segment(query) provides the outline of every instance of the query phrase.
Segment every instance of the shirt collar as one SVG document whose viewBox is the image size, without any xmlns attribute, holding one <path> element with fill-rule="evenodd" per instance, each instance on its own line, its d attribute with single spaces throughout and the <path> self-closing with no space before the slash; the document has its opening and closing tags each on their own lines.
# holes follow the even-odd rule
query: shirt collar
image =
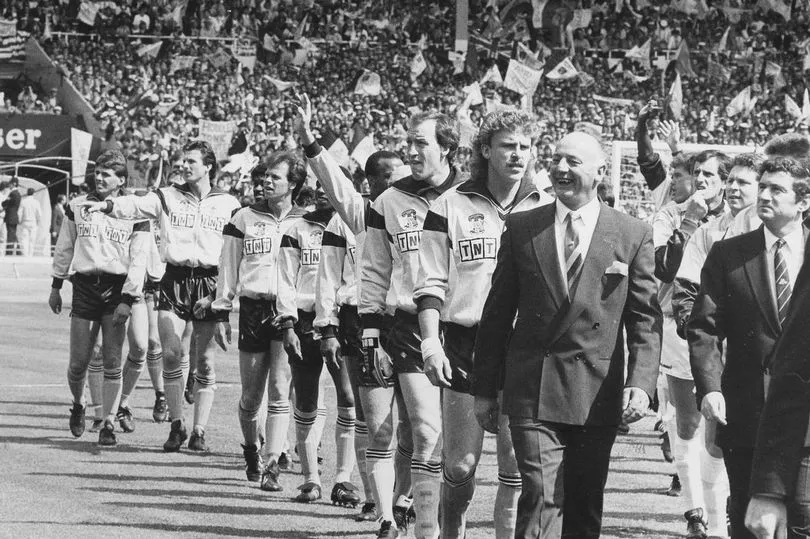
<svg viewBox="0 0 810 539">
<path fill-rule="evenodd" d="M 582 219 L 584 224 L 589 228 L 594 228 L 602 205 L 597 198 L 594 198 L 576 211 Z M 572 213 L 572 210 L 566 206 L 558 198 L 555 203 L 556 207 L 556 218 L 559 224 L 564 223 L 569 213 Z"/>
<path fill-rule="evenodd" d="M 802 226 L 800 226 L 782 238 L 785 242 L 791 253 L 800 253 L 805 240 L 804 237 L 804 230 Z M 763 225 L 766 251 L 771 252 L 773 251 L 776 241 L 780 239 L 771 232 L 767 227 Z"/>
</svg>

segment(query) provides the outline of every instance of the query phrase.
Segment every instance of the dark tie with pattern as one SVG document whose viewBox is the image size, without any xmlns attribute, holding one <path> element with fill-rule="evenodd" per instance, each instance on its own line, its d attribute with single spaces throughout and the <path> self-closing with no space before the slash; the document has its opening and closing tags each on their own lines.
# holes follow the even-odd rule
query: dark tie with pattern
<svg viewBox="0 0 810 539">
<path fill-rule="evenodd" d="M 792 293 L 786 261 L 783 252 L 783 248 L 786 243 L 784 239 L 779 239 L 775 242 L 774 263 L 774 269 L 777 310 L 780 327 L 784 324 L 785 319 L 787 315 L 790 298 Z"/>
<path fill-rule="evenodd" d="M 564 243 L 564 250 L 566 273 L 566 277 L 569 293 L 572 293 L 575 285 L 579 276 L 583 261 L 583 256 L 581 252 L 579 241 L 579 232 L 581 221 L 581 217 L 570 211 L 566 217 L 566 227 Z"/>
</svg>

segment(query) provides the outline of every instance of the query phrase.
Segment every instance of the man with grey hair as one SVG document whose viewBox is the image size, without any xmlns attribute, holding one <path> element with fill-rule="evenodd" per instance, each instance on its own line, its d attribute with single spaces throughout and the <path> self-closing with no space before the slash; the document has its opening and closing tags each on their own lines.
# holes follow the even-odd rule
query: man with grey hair
<svg viewBox="0 0 810 539">
<path fill-rule="evenodd" d="M 597 188 L 607 164 L 600 142 L 590 135 L 574 131 L 561 139 L 552 158 L 551 180 L 558 200 L 552 204 L 507 216 L 496 266 L 477 334 L 471 391 L 475 398 L 475 416 L 486 431 L 498 431 L 498 390 L 504 389 L 500 410 L 508 416 L 523 489 L 519 498 L 515 538 L 600 537 L 603 502 L 611 450 L 620 422 L 634 422 L 645 415 L 656 384 L 661 348 L 662 315 L 658 300 L 651 226 L 598 202 Z M 626 332 L 628 355 L 624 355 Z"/>
</svg>

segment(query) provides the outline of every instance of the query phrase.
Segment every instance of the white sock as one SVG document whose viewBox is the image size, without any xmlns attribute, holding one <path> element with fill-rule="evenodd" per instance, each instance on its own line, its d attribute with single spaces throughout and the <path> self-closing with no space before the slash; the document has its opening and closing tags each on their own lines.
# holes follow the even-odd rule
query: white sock
<svg viewBox="0 0 810 539">
<path fill-rule="evenodd" d="M 428 462 L 412 459 L 411 474 L 412 478 L 414 507 L 416 514 L 416 521 L 414 527 L 414 534 L 417 539 L 434 539 L 438 537 L 438 513 L 442 480 L 441 475 L 441 462 Z"/>
<path fill-rule="evenodd" d="M 354 429 L 356 421 L 356 414 L 354 406 L 350 407 L 338 407 L 338 411 L 335 430 L 336 458 L 336 468 L 335 483 L 345 482 L 350 481 L 351 476 L 355 463 L 354 437 L 355 439 Z"/>
<path fill-rule="evenodd" d="M 727 530 L 726 505 L 729 494 L 729 484 L 723 458 L 715 458 L 704 448 L 701 457 L 701 469 L 703 493 L 706 512 L 705 518 L 708 523 L 708 536 L 727 537 Z"/>
<path fill-rule="evenodd" d="M 673 437 L 670 433 L 671 444 L 674 450 L 675 466 L 682 486 L 681 495 L 685 511 L 704 506 L 704 502 L 702 494 L 703 489 L 701 478 L 701 452 L 704 448 L 702 427 L 699 427 L 693 438 L 689 440 L 684 440 L 675 432 Z"/>
<path fill-rule="evenodd" d="M 120 406 L 128 407 L 128 398 L 134 390 L 137 384 L 139 378 L 145 367 L 145 358 L 135 358 L 130 355 L 128 355 L 124 364 L 123 373 L 122 392 L 120 402 Z"/>
<path fill-rule="evenodd" d="M 279 455 L 284 451 L 287 440 L 290 418 L 290 405 L 289 401 L 270 401 L 268 403 L 265 429 L 266 457 L 277 460 Z"/>
<path fill-rule="evenodd" d="M 366 460 L 368 473 L 374 490 L 374 495 L 377 505 L 377 511 L 383 521 L 387 521 L 394 522 L 393 509 L 394 469 L 392 457 L 393 455 L 393 450 L 376 450 L 369 447 L 366 451 Z"/>
<path fill-rule="evenodd" d="M 122 382 L 122 370 L 119 368 L 111 370 L 104 369 L 103 392 L 103 418 L 112 422 L 114 422 L 121 396 Z"/>
<path fill-rule="evenodd" d="M 375 501 L 372 485 L 368 474 L 366 458 L 366 452 L 368 445 L 368 428 L 366 422 L 357 420 L 355 423 L 355 433 L 354 441 L 357 466 L 364 489 L 365 499 L 366 503 L 374 503 Z"/>
<path fill-rule="evenodd" d="M 320 484 L 317 459 L 318 438 L 315 436 L 317 433 L 316 422 L 319 411 L 305 412 L 301 411 L 296 408 L 294 412 L 296 437 L 301 465 L 305 483 L 312 482 Z"/>
<path fill-rule="evenodd" d="M 165 393 L 162 374 L 163 366 L 163 358 L 162 351 L 147 353 L 146 362 L 147 368 L 153 388 L 156 393 Z"/>
<path fill-rule="evenodd" d="M 103 411 L 103 386 L 104 376 L 103 363 L 100 355 L 97 357 L 98 361 L 91 361 L 87 373 L 87 382 L 96 420 L 100 420 L 104 418 Z M 80 384 L 84 385 L 84 379 L 82 379 Z"/>
<path fill-rule="evenodd" d="M 183 419 L 183 406 L 185 382 L 182 369 L 170 370 L 163 369 L 163 378 L 170 420 L 173 421 Z"/>
<path fill-rule="evenodd" d="M 498 486 L 495 500 L 494 511 L 495 535 L 496 539 L 510 539 L 514 537 L 515 529 L 517 518 L 517 502 L 521 492 L 522 486 L 521 478 L 519 474 L 513 475 L 498 473 Z"/>
<path fill-rule="evenodd" d="M 203 384 L 198 377 L 195 381 L 195 393 L 194 416 L 194 421 L 193 425 L 195 429 L 200 429 L 204 432 L 207 425 L 213 404 L 216 385 L 212 383 Z"/>
</svg>

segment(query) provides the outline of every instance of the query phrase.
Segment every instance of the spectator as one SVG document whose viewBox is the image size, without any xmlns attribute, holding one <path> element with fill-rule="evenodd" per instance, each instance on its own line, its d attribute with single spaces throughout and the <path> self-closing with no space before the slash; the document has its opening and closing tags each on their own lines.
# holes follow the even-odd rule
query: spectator
<svg viewBox="0 0 810 539">
<path fill-rule="evenodd" d="M 19 191 L 19 182 L 17 178 L 13 177 L 10 183 L 10 190 L 6 198 L 2 203 L 2 206 L 5 211 L 4 221 L 7 233 L 6 240 L 6 255 L 16 255 L 19 251 L 17 229 L 19 222 L 19 211 L 21 200 L 21 195 Z"/>
<path fill-rule="evenodd" d="M 37 191 L 33 188 L 29 188 L 26 196 L 21 199 L 18 213 L 19 217 L 19 242 L 22 255 L 29 257 L 34 255 L 36 246 L 39 226 L 42 220 L 42 212 L 39 203 L 35 200 L 34 196 Z"/>
</svg>

